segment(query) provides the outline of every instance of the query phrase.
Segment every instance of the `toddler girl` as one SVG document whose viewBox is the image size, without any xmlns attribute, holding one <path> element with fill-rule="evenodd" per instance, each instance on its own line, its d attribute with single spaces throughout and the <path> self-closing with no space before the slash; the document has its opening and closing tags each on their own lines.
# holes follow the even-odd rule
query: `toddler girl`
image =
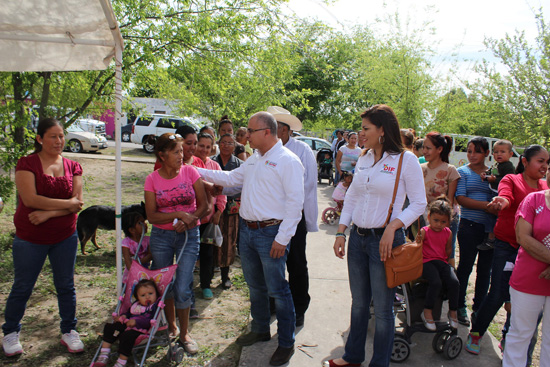
<svg viewBox="0 0 550 367">
<path fill-rule="evenodd" d="M 147 225 L 142 215 L 137 212 L 132 212 L 122 215 L 122 228 L 126 237 L 122 241 L 121 245 L 122 249 L 122 253 L 126 267 L 129 271 L 132 263 L 132 259 L 135 254 L 142 234 L 142 229 L 146 234 L 147 230 Z M 141 263 L 144 267 L 148 267 L 149 262 L 152 260 L 152 256 L 149 250 L 149 244 L 150 236 L 144 236 L 139 252 L 138 257 Z"/>
<path fill-rule="evenodd" d="M 342 173 L 340 181 L 333 191 L 332 199 L 337 203 L 337 207 L 340 212 L 342 209 L 344 200 L 346 192 L 350 185 L 353 179 L 353 174 L 346 171 L 342 171 Z"/>
<path fill-rule="evenodd" d="M 448 261 L 452 250 L 452 240 L 451 231 L 448 226 L 450 225 L 452 210 L 450 203 L 445 196 L 440 196 L 429 205 L 428 214 L 428 220 L 429 226 L 423 227 L 417 240 L 423 243 L 423 276 L 428 282 L 428 289 L 426 294 L 423 313 L 421 315 L 422 320 L 426 328 L 431 331 L 436 331 L 436 325 L 432 313 L 435 302 L 441 291 L 442 283 L 446 285 L 449 302 L 449 311 L 448 315 L 450 326 L 456 329 L 458 326 L 457 313 L 458 303 L 459 283 L 453 268 L 449 265 Z"/>
<path fill-rule="evenodd" d="M 99 357 L 92 367 L 105 367 L 108 361 L 111 345 L 118 339 L 120 340 L 119 351 L 119 358 L 113 367 L 121 367 L 125 366 L 134 346 L 136 339 L 142 334 L 148 332 L 151 326 L 151 320 L 153 319 L 158 306 L 158 302 L 160 295 L 156 286 L 155 282 L 149 279 L 142 279 L 136 284 L 133 295 L 136 300 L 130 307 L 129 311 L 124 315 L 114 318 L 114 323 L 107 323 L 104 328 L 103 337 L 103 342 Z"/>
</svg>

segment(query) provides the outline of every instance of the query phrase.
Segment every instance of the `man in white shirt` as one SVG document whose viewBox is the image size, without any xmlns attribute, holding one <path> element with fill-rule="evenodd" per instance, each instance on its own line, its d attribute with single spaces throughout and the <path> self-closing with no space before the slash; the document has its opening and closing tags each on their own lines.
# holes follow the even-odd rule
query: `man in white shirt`
<svg viewBox="0 0 550 367">
<path fill-rule="evenodd" d="M 225 187 L 242 186 L 239 232 L 239 247 L 244 275 L 250 290 L 251 312 L 252 317 L 251 332 L 240 337 L 236 341 L 238 345 L 247 346 L 257 342 L 271 340 L 270 327 L 269 294 L 275 298 L 279 346 L 271 358 L 270 364 L 276 366 L 287 363 L 294 351 L 295 313 L 289 286 L 285 278 L 285 265 L 288 252 L 287 247 L 302 217 L 302 211 L 304 204 L 304 169 L 297 156 L 282 145 L 277 136 L 277 123 L 274 117 L 266 112 L 258 112 L 251 117 L 248 124 L 248 138 L 251 147 L 257 151 L 238 168 L 232 171 L 214 171 L 203 169 L 197 169 L 206 180 Z"/>
<path fill-rule="evenodd" d="M 304 316 L 311 299 L 309 293 L 309 280 L 306 253 L 306 237 L 308 232 L 318 232 L 317 218 L 318 214 L 317 195 L 317 163 L 312 150 L 307 144 L 291 137 L 291 132 L 302 130 L 302 124 L 300 120 L 281 107 L 271 106 L 266 110 L 274 115 L 278 125 L 277 134 L 284 146 L 297 155 L 304 167 L 304 205 L 301 219 L 297 227 L 295 235 L 291 238 L 290 247 L 287 259 L 287 268 L 289 276 L 289 283 L 296 314 L 296 327 L 304 325 Z"/>
</svg>

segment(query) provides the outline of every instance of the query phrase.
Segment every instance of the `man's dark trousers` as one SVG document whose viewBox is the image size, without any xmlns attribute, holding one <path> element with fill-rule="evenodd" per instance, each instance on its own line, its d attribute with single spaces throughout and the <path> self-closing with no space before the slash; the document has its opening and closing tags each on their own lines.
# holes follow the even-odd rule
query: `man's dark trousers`
<svg viewBox="0 0 550 367">
<path fill-rule="evenodd" d="M 294 304 L 296 315 L 297 318 L 304 315 L 310 303 L 310 296 L 308 292 L 309 288 L 309 279 L 306 255 L 306 244 L 307 228 L 304 214 L 302 211 L 302 218 L 297 227 L 295 235 L 292 238 L 290 244 L 290 249 L 287 258 L 287 270 L 289 274 L 289 284 Z"/>
</svg>

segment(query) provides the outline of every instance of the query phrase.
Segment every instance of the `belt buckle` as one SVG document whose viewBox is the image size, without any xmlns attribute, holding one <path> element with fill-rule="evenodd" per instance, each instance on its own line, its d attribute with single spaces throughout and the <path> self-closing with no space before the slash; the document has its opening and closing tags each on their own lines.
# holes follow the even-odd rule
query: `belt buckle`
<svg viewBox="0 0 550 367">
<path fill-rule="evenodd" d="M 360 230 L 360 226 L 359 228 L 356 224 L 356 233 L 360 236 L 364 237 L 368 235 L 368 233 L 364 233 L 363 231 L 363 234 Z"/>
</svg>

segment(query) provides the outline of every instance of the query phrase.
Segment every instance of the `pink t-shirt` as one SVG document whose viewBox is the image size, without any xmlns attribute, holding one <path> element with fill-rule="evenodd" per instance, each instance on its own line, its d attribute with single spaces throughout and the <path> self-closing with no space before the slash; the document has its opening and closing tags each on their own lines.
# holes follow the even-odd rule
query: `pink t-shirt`
<svg viewBox="0 0 550 367">
<path fill-rule="evenodd" d="M 434 260 L 439 260 L 443 261 L 447 263 L 448 256 L 446 252 L 446 245 L 451 234 L 451 230 L 446 226 L 442 231 L 438 232 L 431 230 L 429 226 L 421 228 L 425 231 L 422 248 L 423 256 L 423 263 L 425 263 Z"/>
<path fill-rule="evenodd" d="M 134 256 L 136 252 L 138 246 L 138 242 L 136 242 L 130 238 L 129 237 L 125 237 L 121 242 L 121 246 L 129 249 L 131 255 Z M 149 247 L 150 237 L 148 236 L 144 236 L 142 242 L 139 252 L 138 256 L 140 259 L 147 255 L 149 251 Z"/>
<path fill-rule="evenodd" d="M 201 219 L 201 223 L 208 223 L 214 214 L 217 208 L 218 211 L 224 211 L 227 201 L 227 197 L 224 195 L 218 195 L 213 198 L 213 208 L 212 212 L 208 216 Z M 220 165 L 215 161 L 207 157 L 205 163 L 205 168 L 212 170 L 221 170 Z"/>
<path fill-rule="evenodd" d="M 516 290 L 533 295 L 550 296 L 550 280 L 543 279 L 539 279 L 540 273 L 546 269 L 550 265 L 535 259 L 530 255 L 520 246 L 512 275 L 510 281 L 510 286 Z M 522 218 L 533 226 L 533 237 L 544 245 L 550 250 L 550 219 L 550 209 L 546 206 L 545 191 L 539 191 L 528 195 L 521 203 L 516 213 L 516 224 L 520 217 Z"/>
<path fill-rule="evenodd" d="M 157 212 L 170 213 L 181 211 L 191 213 L 196 210 L 196 198 L 193 184 L 201 177 L 195 167 L 188 165 L 183 165 L 180 170 L 179 174 L 175 177 L 171 179 L 162 178 L 157 170 L 147 176 L 145 182 L 144 190 L 154 193 L 156 198 Z M 175 230 L 171 222 L 164 224 L 154 224 L 155 227 L 167 230 Z"/>
</svg>

